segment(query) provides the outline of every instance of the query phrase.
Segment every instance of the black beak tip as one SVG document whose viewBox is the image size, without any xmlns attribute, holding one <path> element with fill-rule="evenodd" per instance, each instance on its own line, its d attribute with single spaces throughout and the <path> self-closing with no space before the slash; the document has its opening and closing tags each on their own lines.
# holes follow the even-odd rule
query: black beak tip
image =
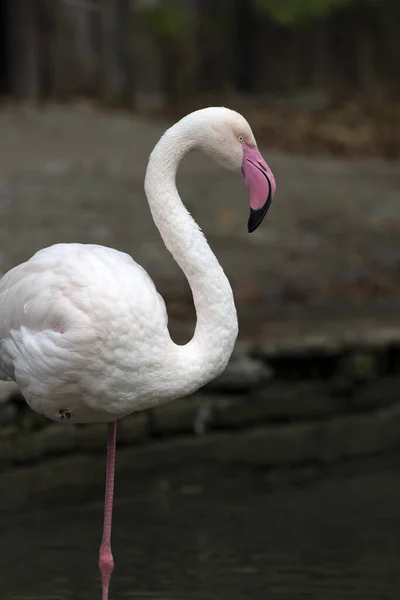
<svg viewBox="0 0 400 600">
<path fill-rule="evenodd" d="M 271 203 L 271 198 L 269 197 L 265 204 L 259 209 L 254 209 L 250 208 L 250 216 L 248 222 L 248 233 L 254 232 L 259 226 L 267 213 Z"/>
<path fill-rule="evenodd" d="M 250 209 L 250 216 L 248 222 L 248 233 L 250 233 L 254 232 L 257 228 L 261 221 L 256 213 L 260 212 L 261 211 L 256 211 L 252 209 Z"/>
</svg>

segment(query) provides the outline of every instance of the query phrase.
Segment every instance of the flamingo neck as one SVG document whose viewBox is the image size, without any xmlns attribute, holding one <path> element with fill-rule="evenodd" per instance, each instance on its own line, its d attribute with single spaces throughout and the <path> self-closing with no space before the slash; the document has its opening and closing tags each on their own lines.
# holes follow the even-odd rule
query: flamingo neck
<svg viewBox="0 0 400 600">
<path fill-rule="evenodd" d="M 161 235 L 166 246 L 186 276 L 192 291 L 197 318 L 194 335 L 190 342 L 183 346 L 178 346 L 171 341 L 173 365 L 169 360 L 168 369 L 174 381 L 170 381 L 170 398 L 189 394 L 217 376 L 225 369 L 234 347 L 238 331 L 237 316 L 231 286 L 223 270 L 200 229 L 181 201 L 176 185 L 176 174 L 179 164 L 184 156 L 197 146 L 195 130 L 186 122 L 179 122 L 165 133 L 151 154 L 145 178 L 145 189 L 153 219 Z"/>
</svg>

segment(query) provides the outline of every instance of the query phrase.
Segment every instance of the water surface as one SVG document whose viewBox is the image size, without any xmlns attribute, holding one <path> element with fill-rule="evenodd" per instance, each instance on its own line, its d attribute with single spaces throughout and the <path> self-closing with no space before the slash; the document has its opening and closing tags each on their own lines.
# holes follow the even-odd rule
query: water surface
<svg viewBox="0 0 400 600">
<path fill-rule="evenodd" d="M 164 600 L 296 600 L 303 598 L 322 600 L 350 599 L 371 600 L 398 600 L 400 587 L 400 468 L 393 467 L 355 476 L 338 476 L 291 489 L 271 490 L 262 472 L 250 472 L 243 469 L 188 465 L 172 470 L 134 471 L 124 466 L 118 471 L 113 547 L 116 566 L 112 582 L 111 599 Z M 67 472 L 64 485 L 59 485 L 46 492 L 34 493 L 26 507 L 9 507 L 0 512 L 2 558 L 1 563 L 1 600 L 98 600 L 100 596 L 97 555 L 101 532 L 103 481 L 94 484 L 88 475 L 87 484 L 69 485 Z M 103 459 L 96 457 L 87 463 L 97 470 Z"/>
</svg>

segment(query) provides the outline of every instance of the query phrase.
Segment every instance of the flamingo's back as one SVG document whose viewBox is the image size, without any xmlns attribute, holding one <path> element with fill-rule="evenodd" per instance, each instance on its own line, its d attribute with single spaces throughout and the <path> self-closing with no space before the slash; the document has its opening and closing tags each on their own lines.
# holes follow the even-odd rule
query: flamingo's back
<svg viewBox="0 0 400 600">
<path fill-rule="evenodd" d="M 132 412 L 132 403 L 137 397 L 139 410 L 145 400 L 144 375 L 156 367 L 168 336 L 165 305 L 148 274 L 128 255 L 104 246 L 76 244 L 58 244 L 35 253 L 31 259 L 9 271 L 0 281 L 0 378 L 16 380 L 32 409 L 56 420 L 59 409 L 69 409 L 75 421 L 97 420 L 109 420 L 114 411 L 117 417 Z"/>
</svg>

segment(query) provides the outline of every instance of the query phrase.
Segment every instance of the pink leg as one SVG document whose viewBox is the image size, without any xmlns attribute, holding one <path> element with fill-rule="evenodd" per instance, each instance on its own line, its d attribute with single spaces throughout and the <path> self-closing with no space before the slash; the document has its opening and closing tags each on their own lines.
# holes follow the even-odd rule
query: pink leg
<svg viewBox="0 0 400 600">
<path fill-rule="evenodd" d="M 112 518 L 113 504 L 114 486 L 115 464 L 116 434 L 117 425 L 116 422 L 109 422 L 108 427 L 107 452 L 106 475 L 105 498 L 103 536 L 99 554 L 99 567 L 101 576 L 102 588 L 102 600 L 108 600 L 109 596 L 109 588 L 110 580 L 114 565 L 113 556 L 111 550 L 111 540 Z"/>
</svg>

